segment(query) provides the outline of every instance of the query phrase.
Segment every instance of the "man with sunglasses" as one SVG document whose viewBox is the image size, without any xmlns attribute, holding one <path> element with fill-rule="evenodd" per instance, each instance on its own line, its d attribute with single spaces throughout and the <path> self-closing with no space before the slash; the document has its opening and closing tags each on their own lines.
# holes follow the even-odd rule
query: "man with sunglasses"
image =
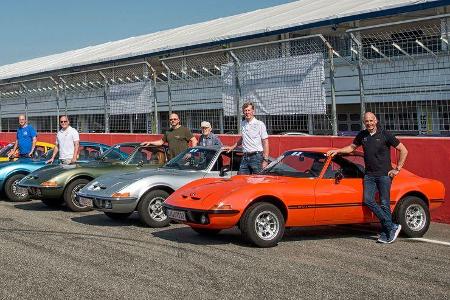
<svg viewBox="0 0 450 300">
<path fill-rule="evenodd" d="M 169 115 L 170 129 L 165 132 L 162 139 L 155 141 L 144 142 L 140 145 L 146 146 L 153 145 L 160 146 L 164 144 L 164 143 L 168 143 L 170 159 L 176 156 L 183 151 L 189 147 L 189 142 L 191 142 L 193 148 L 197 145 L 197 140 L 189 129 L 185 127 L 180 124 L 180 120 L 178 115 L 174 113 Z"/>
<path fill-rule="evenodd" d="M 77 130 L 70 126 L 68 116 L 64 115 L 60 117 L 60 123 L 61 129 L 57 132 L 56 145 L 53 152 L 52 158 L 47 161 L 47 163 L 52 163 L 59 151 L 59 158 L 62 164 L 71 164 L 76 162 L 78 154 L 79 148 L 79 134 Z"/>
</svg>

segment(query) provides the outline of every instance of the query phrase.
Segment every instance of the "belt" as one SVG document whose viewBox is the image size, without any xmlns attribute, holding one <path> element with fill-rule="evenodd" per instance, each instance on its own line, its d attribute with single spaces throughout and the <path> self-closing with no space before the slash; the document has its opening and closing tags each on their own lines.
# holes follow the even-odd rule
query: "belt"
<svg viewBox="0 0 450 300">
<path fill-rule="evenodd" d="M 252 152 L 244 152 L 244 156 L 252 156 L 257 154 L 261 154 L 263 152 L 261 151 L 256 151 Z"/>
</svg>

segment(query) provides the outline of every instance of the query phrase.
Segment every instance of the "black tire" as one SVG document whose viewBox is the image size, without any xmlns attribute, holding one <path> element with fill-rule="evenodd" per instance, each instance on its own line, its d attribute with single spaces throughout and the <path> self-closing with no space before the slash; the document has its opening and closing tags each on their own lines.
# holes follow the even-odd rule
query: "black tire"
<svg viewBox="0 0 450 300">
<path fill-rule="evenodd" d="M 127 213 L 118 213 L 108 212 L 104 212 L 105 215 L 110 218 L 114 220 L 124 220 L 128 218 L 132 213 L 133 212 Z"/>
<path fill-rule="evenodd" d="M 395 221 L 402 226 L 402 233 L 408 237 L 422 237 L 428 230 L 430 223 L 430 216 L 429 209 L 425 201 L 417 197 L 413 196 L 407 196 L 401 200 L 397 207 L 396 212 L 394 218 Z"/>
<path fill-rule="evenodd" d="M 46 206 L 54 208 L 61 207 L 64 202 L 64 199 L 62 198 L 58 198 L 60 199 L 41 199 L 42 203 L 44 203 Z"/>
<path fill-rule="evenodd" d="M 20 180 L 26 176 L 27 175 L 21 174 L 17 174 L 10 177 L 6 180 L 4 189 L 5 191 L 6 197 L 12 202 L 19 202 L 30 201 L 29 195 L 27 190 L 28 189 L 17 186 L 17 184 Z"/>
<path fill-rule="evenodd" d="M 77 192 L 89 182 L 89 180 L 87 179 L 79 178 L 81 179 L 76 179 L 69 183 L 66 187 L 63 195 L 64 201 L 67 207 L 71 210 L 75 212 L 82 212 L 89 211 L 93 208 L 90 207 L 82 206 L 78 201 L 76 198 L 76 194 L 75 193 Z"/>
<path fill-rule="evenodd" d="M 156 228 L 164 227 L 169 224 L 170 220 L 165 214 L 162 208 L 162 204 L 169 195 L 169 193 L 165 191 L 161 190 L 154 190 L 147 193 L 143 196 L 139 202 L 137 209 L 139 213 L 140 218 L 143 223 L 151 227 Z"/>
<path fill-rule="evenodd" d="M 250 206 L 245 212 L 240 221 L 240 228 L 244 239 L 249 242 L 259 247 L 264 248 L 276 246 L 282 238 L 284 234 L 285 224 L 284 217 L 278 208 L 272 204 L 265 202 L 259 202 Z M 267 231 L 273 231 L 264 237 L 264 232 L 258 232 L 257 225 L 262 225 L 261 222 L 263 217 L 270 217 L 271 221 L 271 228 L 266 228 Z"/>
<path fill-rule="evenodd" d="M 214 236 L 218 234 L 221 230 L 220 229 L 216 229 L 200 228 L 192 228 L 197 234 L 205 236 Z"/>
</svg>

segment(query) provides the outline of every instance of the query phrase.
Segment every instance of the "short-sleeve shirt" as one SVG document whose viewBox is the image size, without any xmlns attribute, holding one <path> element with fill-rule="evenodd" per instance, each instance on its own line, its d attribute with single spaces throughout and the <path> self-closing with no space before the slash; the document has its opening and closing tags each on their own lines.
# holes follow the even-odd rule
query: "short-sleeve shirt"
<svg viewBox="0 0 450 300">
<path fill-rule="evenodd" d="M 199 138 L 199 146 L 215 148 L 221 148 L 223 145 L 219 138 L 216 135 L 211 132 L 208 136 L 206 136 L 202 134 Z"/>
<path fill-rule="evenodd" d="M 163 141 L 168 143 L 169 149 L 169 153 L 171 159 L 176 156 L 180 153 L 188 148 L 189 142 L 193 135 L 189 129 L 183 126 L 181 126 L 175 129 L 171 128 L 167 131 L 165 133 L 163 137 Z"/>
<path fill-rule="evenodd" d="M 265 124 L 261 121 L 260 121 L 255 118 L 253 118 L 249 121 L 245 120 L 241 122 L 242 142 L 242 147 L 244 152 L 259 152 L 263 151 L 263 147 L 262 140 L 267 139 L 268 136 Z"/>
<path fill-rule="evenodd" d="M 62 159 L 72 159 L 74 154 L 75 148 L 74 142 L 79 140 L 79 134 L 77 130 L 70 126 L 65 130 L 62 129 L 58 131 L 57 136 L 56 142 L 58 146 L 59 152 L 59 158 Z"/>
<path fill-rule="evenodd" d="M 372 135 L 366 130 L 360 131 L 352 143 L 357 146 L 362 146 L 364 151 L 365 171 L 366 175 L 375 176 L 387 176 L 389 171 L 392 169 L 391 160 L 390 147 L 397 147 L 401 142 L 392 134 L 384 130 L 378 129 L 376 133 Z"/>
<path fill-rule="evenodd" d="M 32 146 L 33 138 L 37 136 L 37 134 L 34 128 L 30 125 L 27 125 L 23 127 L 19 127 L 16 134 L 18 145 L 19 150 L 19 154 L 28 154 L 32 151 Z"/>
</svg>

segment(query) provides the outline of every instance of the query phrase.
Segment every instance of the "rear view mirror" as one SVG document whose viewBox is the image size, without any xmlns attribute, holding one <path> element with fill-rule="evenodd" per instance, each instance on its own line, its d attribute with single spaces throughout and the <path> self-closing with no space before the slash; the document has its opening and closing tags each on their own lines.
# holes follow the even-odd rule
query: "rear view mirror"
<svg viewBox="0 0 450 300">
<path fill-rule="evenodd" d="M 341 170 L 337 170 L 335 174 L 335 184 L 339 184 L 342 179 L 344 178 L 343 174 Z"/>
<path fill-rule="evenodd" d="M 224 177 L 226 174 L 226 173 L 230 171 L 229 167 L 227 166 L 225 166 L 221 168 L 220 171 L 219 175 L 220 177 Z"/>
</svg>

